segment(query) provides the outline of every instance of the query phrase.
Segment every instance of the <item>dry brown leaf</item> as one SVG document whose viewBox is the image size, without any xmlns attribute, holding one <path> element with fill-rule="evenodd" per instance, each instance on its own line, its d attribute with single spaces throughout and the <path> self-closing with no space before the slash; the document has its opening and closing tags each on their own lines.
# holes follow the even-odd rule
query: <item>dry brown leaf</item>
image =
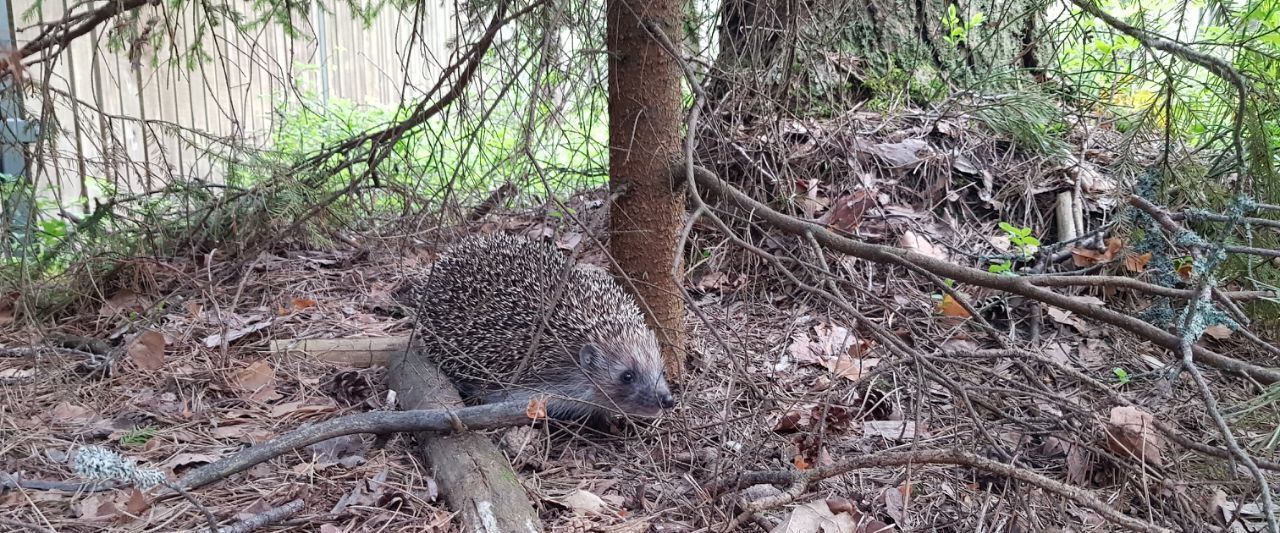
<svg viewBox="0 0 1280 533">
<path fill-rule="evenodd" d="M 121 511 L 112 500 L 111 496 L 107 494 L 96 494 L 84 498 L 77 506 L 78 514 L 78 519 L 89 521 L 110 521 L 115 519 L 121 515 Z"/>
<path fill-rule="evenodd" d="M 56 405 L 47 415 L 48 420 L 52 422 L 83 422 L 88 421 L 97 417 L 97 413 L 83 407 L 69 403 L 64 401 Z"/>
<path fill-rule="evenodd" d="M 135 487 L 130 490 L 127 498 L 124 502 L 124 512 L 132 516 L 139 516 L 151 506 L 142 492 Z"/>
<path fill-rule="evenodd" d="M 160 468 L 172 471 L 189 465 L 211 463 L 217 460 L 219 457 L 209 454 L 191 453 L 183 452 L 175 455 L 166 461 L 160 464 Z"/>
<path fill-rule="evenodd" d="M 880 361 L 880 358 L 857 358 L 846 356 L 828 359 L 825 364 L 828 370 L 844 378 L 854 382 L 858 381 L 865 375 L 871 372 Z"/>
<path fill-rule="evenodd" d="M 1216 324 L 1206 328 L 1204 333 L 1215 339 L 1222 340 L 1231 336 L 1233 332 L 1231 328 L 1222 324 Z"/>
<path fill-rule="evenodd" d="M 1152 252 L 1148 252 L 1140 255 L 1129 254 L 1125 256 L 1124 264 L 1126 269 L 1131 272 L 1138 273 L 1144 271 L 1152 258 Z"/>
<path fill-rule="evenodd" d="M 565 496 L 561 501 L 565 506 L 569 508 L 577 515 L 597 515 L 602 513 L 607 507 L 606 502 L 596 494 L 585 490 L 577 489 Z"/>
<path fill-rule="evenodd" d="M 797 507 L 780 523 L 772 529 L 769 533 L 859 533 L 858 525 L 854 518 L 847 513 L 834 514 L 825 501 L 820 500 Z"/>
<path fill-rule="evenodd" d="M 305 298 L 294 298 L 291 302 L 291 309 L 294 311 L 298 311 L 310 308 L 316 306 L 317 304 L 316 300 Z"/>
<path fill-rule="evenodd" d="M 271 401 L 282 397 L 275 389 L 276 375 L 271 365 L 264 360 L 260 360 L 241 370 L 234 375 L 231 384 L 235 388 L 248 393 L 248 399 L 252 401 L 261 402 Z"/>
<path fill-rule="evenodd" d="M 777 433 L 790 433 L 808 425 L 810 418 L 806 416 L 801 411 L 789 411 L 781 416 L 777 422 L 773 425 L 773 431 Z"/>
<path fill-rule="evenodd" d="M 797 332 L 792 337 L 792 341 L 788 348 L 788 352 L 792 358 L 798 363 L 805 364 L 821 364 L 823 360 L 822 354 L 820 352 L 820 345 L 811 341 L 807 333 L 803 332 Z"/>
<path fill-rule="evenodd" d="M 1088 267 L 1103 261 L 1101 260 L 1102 254 L 1094 250 L 1076 247 L 1072 249 L 1071 252 L 1074 266 L 1081 268 Z"/>
<path fill-rule="evenodd" d="M 126 290 L 122 290 L 114 295 L 105 302 L 99 310 L 99 315 L 108 317 L 131 312 L 141 313 L 146 311 L 150 304 L 149 300 L 130 291 Z"/>
<path fill-rule="evenodd" d="M 960 318 L 968 318 L 972 315 L 962 305 L 949 294 L 944 294 L 942 299 L 938 304 L 938 310 L 945 316 Z"/>
<path fill-rule="evenodd" d="M 163 334 L 153 330 L 149 330 L 141 333 L 134 338 L 127 350 L 127 354 L 134 365 L 143 370 L 154 371 L 163 368 L 166 341 Z"/>
<path fill-rule="evenodd" d="M 1083 446 L 1072 443 L 1067 443 L 1068 448 L 1066 456 L 1067 474 L 1067 481 L 1072 484 L 1084 486 L 1089 479 L 1093 468 L 1093 464 L 1088 453 Z"/>
<path fill-rule="evenodd" d="M 916 164 L 923 159 L 917 153 L 929 147 L 927 140 L 918 139 L 909 139 L 896 143 L 881 143 L 870 146 L 867 151 L 882 157 L 891 167 L 904 167 Z"/>
<path fill-rule="evenodd" d="M 911 251 L 937 259 L 947 261 L 947 254 L 939 247 L 922 236 L 911 230 L 905 230 L 899 239 L 899 247 Z"/>
<path fill-rule="evenodd" d="M 1108 429 L 1107 448 L 1116 454 L 1129 456 L 1146 461 L 1156 466 L 1162 466 L 1164 462 L 1161 454 L 1165 443 L 1154 427 L 1154 416 L 1130 406 L 1118 406 L 1111 410 Z"/>
<path fill-rule="evenodd" d="M 861 222 L 867 210 L 875 205 L 874 195 L 869 194 L 864 190 L 860 190 L 842 196 L 834 202 L 833 206 L 818 221 L 840 231 L 848 233 L 856 229 Z"/>
</svg>

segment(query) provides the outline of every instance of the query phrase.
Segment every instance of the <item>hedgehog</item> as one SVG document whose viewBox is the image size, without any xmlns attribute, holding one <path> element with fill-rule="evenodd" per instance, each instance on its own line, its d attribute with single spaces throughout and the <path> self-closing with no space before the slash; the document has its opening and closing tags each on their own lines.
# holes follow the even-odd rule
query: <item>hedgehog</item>
<svg viewBox="0 0 1280 533">
<path fill-rule="evenodd" d="M 415 334 L 428 356 L 455 385 L 469 403 L 524 401 L 545 396 L 549 418 L 606 420 L 617 414 L 651 418 L 676 405 L 667 381 L 657 339 L 646 323 L 634 299 L 603 269 L 575 262 L 546 242 L 498 233 L 463 238 L 444 249 L 425 277 L 414 282 L 409 289 L 410 305 L 414 308 Z"/>
</svg>

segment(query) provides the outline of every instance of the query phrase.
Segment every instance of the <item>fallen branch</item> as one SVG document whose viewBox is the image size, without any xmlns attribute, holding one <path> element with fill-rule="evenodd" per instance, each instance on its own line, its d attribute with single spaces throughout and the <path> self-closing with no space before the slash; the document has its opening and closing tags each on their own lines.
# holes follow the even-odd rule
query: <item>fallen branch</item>
<svg viewBox="0 0 1280 533">
<path fill-rule="evenodd" d="M 191 471 L 176 483 L 179 487 L 190 491 L 213 483 L 294 450 L 330 439 L 353 434 L 388 434 L 400 432 L 431 432 L 445 434 L 464 429 L 472 430 L 497 428 L 528 424 L 534 420 L 527 416 L 527 404 L 523 402 L 508 402 L 467 407 L 451 411 L 442 410 L 424 411 L 367 412 L 340 417 L 300 428 Z"/>
<path fill-rule="evenodd" d="M 431 468 L 431 477 L 435 479 L 450 508 L 456 512 L 464 531 L 480 533 L 516 532 L 541 533 L 544 529 L 509 461 L 488 436 L 470 432 L 456 432 L 450 435 L 418 434 L 418 453 Z M 462 401 L 454 387 L 415 345 L 392 356 L 388 372 L 391 388 L 397 392 L 398 401 L 406 409 L 430 410 L 421 412 L 462 412 Z M 512 402 L 507 409 L 518 409 L 521 416 L 510 416 L 511 425 L 526 424 L 532 421 L 525 412 L 531 407 L 528 402 Z"/>
<path fill-rule="evenodd" d="M 280 506 L 271 508 L 265 511 L 246 518 L 228 526 L 220 528 L 217 533 L 247 533 L 279 522 L 295 514 L 303 509 L 304 503 L 302 499 L 295 499 Z"/>
<path fill-rule="evenodd" d="M 750 505 L 748 513 L 755 513 L 790 503 L 806 491 L 813 482 L 842 475 L 858 469 L 877 467 L 890 467 L 923 464 L 940 464 L 970 467 L 1011 479 L 1021 481 L 1084 506 L 1109 521 L 1134 531 L 1157 533 L 1173 533 L 1170 530 L 1127 515 L 1106 504 L 1086 490 L 1057 481 L 1025 469 L 1018 468 L 970 453 L 954 450 L 919 450 L 903 452 L 882 452 L 854 457 L 829 466 L 803 471 L 765 471 L 747 472 L 703 486 L 709 495 L 717 496 L 727 491 L 764 483 L 788 486 L 782 494 L 758 500 Z"/>
</svg>

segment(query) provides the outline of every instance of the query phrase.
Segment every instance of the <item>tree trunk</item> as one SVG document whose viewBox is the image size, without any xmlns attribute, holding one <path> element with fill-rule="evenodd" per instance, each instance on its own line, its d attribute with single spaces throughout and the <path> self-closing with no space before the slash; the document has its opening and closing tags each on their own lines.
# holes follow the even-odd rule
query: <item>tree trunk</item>
<svg viewBox="0 0 1280 533">
<path fill-rule="evenodd" d="M 1044 4 L 1035 0 L 867 0 L 855 2 L 840 0 L 725 0 L 722 12 L 717 66 L 727 73 L 711 89 L 716 97 L 743 88 L 742 96 L 758 102 L 762 94 L 801 114 L 820 114 L 847 108 L 855 102 L 876 96 L 893 96 L 907 89 L 915 100 L 932 100 L 944 94 L 947 84 L 994 86 L 1014 80 L 1017 69 L 1036 70 L 1035 51 Z M 978 15 L 982 23 L 969 28 Z"/>
<path fill-rule="evenodd" d="M 682 41 L 681 4 L 678 0 L 608 0 L 606 45 L 609 52 L 610 188 L 619 195 L 610 212 L 610 248 L 626 279 L 622 281 L 639 299 L 648 321 L 658 335 L 670 380 L 679 381 L 684 365 L 684 307 L 677 279 L 672 274 L 672 265 L 681 252 L 675 249 L 682 222 L 684 202 L 682 187 L 672 188 L 669 167 L 680 156 L 681 98 L 679 65 L 647 28 L 660 29 L 676 47 Z"/>
</svg>

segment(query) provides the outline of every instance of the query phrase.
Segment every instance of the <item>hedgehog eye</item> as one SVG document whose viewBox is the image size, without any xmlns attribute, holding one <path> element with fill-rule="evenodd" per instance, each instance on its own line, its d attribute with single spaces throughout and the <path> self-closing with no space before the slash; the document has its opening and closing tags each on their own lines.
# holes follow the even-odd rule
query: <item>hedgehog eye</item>
<svg viewBox="0 0 1280 533">
<path fill-rule="evenodd" d="M 623 384 L 630 384 L 634 379 L 634 373 L 630 371 L 626 371 L 621 375 L 620 379 Z"/>
</svg>

